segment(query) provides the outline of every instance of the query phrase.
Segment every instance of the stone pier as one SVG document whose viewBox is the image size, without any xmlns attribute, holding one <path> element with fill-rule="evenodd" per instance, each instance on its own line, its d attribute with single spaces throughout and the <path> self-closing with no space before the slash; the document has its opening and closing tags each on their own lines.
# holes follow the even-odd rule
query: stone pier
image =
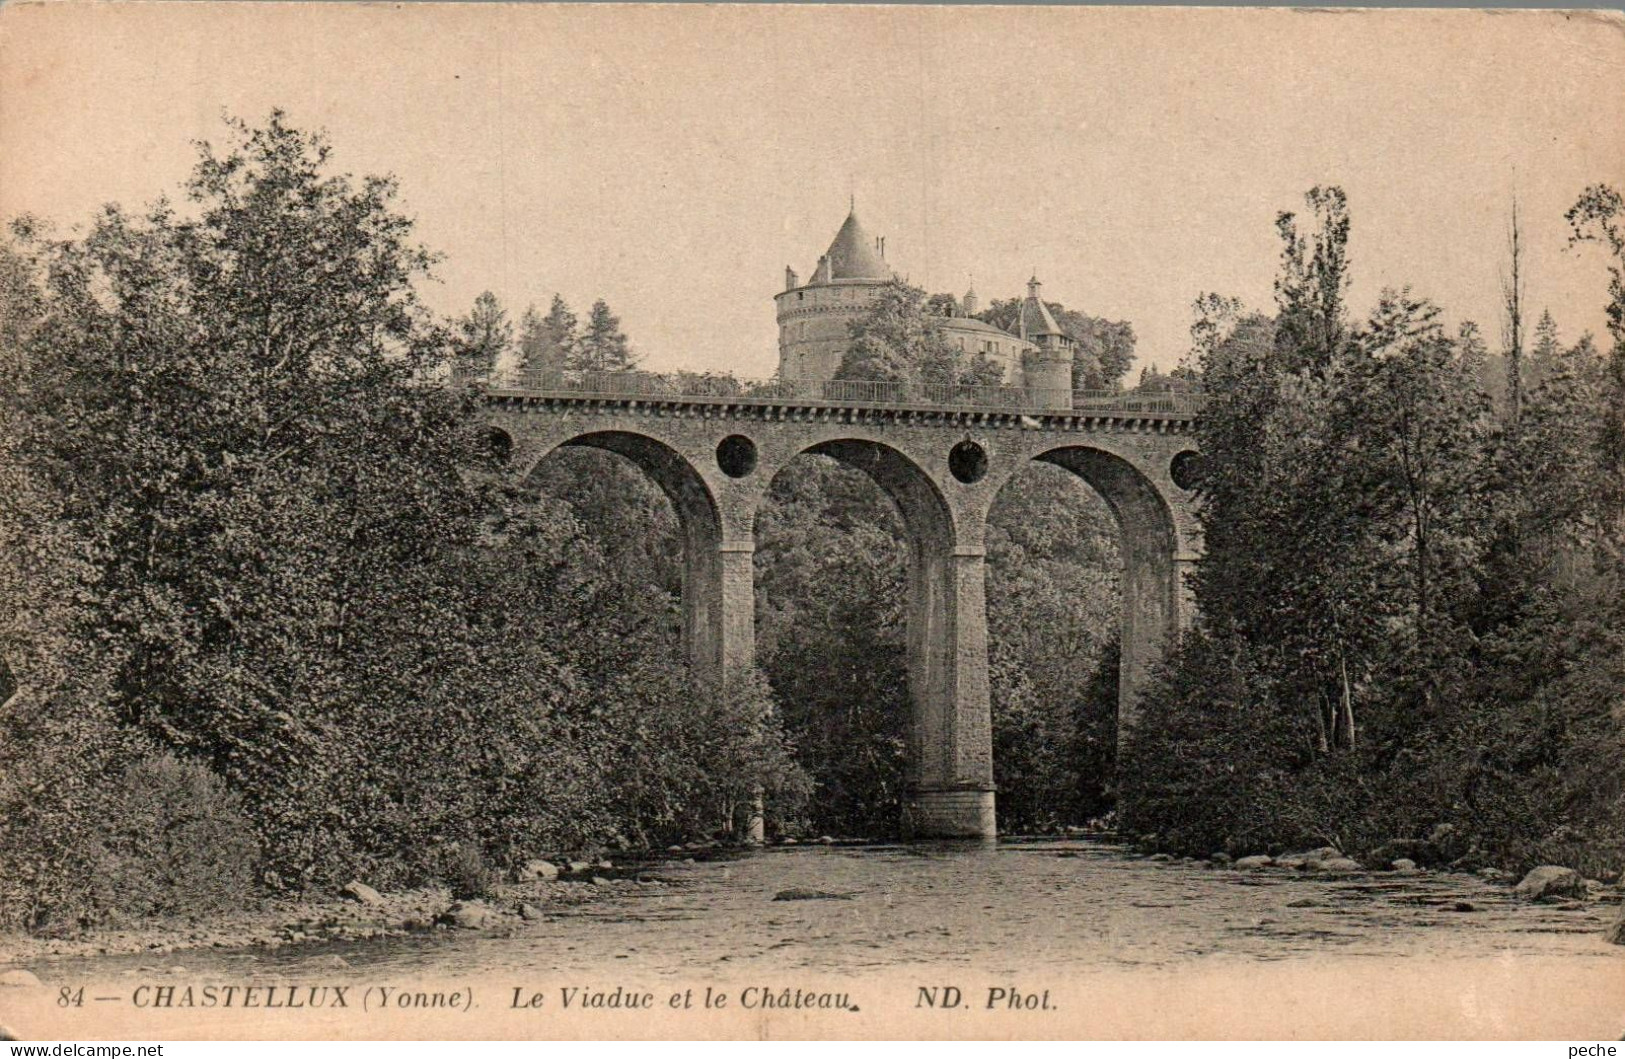
<svg viewBox="0 0 1625 1059">
<path fill-rule="evenodd" d="M 906 831 L 917 837 L 983 838 L 996 834 L 985 603 L 985 535 L 987 516 L 1001 488 L 1034 459 L 1056 464 L 1083 478 L 1107 503 L 1119 524 L 1124 565 L 1120 729 L 1129 727 L 1146 674 L 1192 618 L 1186 575 L 1201 549 L 1194 494 L 1176 481 L 1195 459 L 1190 411 L 1120 409 L 1000 411 L 895 407 L 855 407 L 778 398 L 625 396 L 495 389 L 487 393 L 490 422 L 503 436 L 513 473 L 526 476 L 551 450 L 568 445 L 599 447 L 632 460 L 670 496 L 681 522 L 684 543 L 683 636 L 697 679 L 718 686 L 754 660 L 754 521 L 775 475 L 799 454 L 822 454 L 865 472 L 894 500 L 909 534 L 910 556 L 907 653 L 911 704 Z"/>
</svg>

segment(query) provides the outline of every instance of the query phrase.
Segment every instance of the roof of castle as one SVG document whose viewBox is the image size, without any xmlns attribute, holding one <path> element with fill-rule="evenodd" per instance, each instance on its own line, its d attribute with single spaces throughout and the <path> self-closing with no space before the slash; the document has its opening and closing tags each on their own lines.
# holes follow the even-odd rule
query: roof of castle
<svg viewBox="0 0 1625 1059">
<path fill-rule="evenodd" d="M 865 231 L 853 208 L 827 250 L 831 279 L 862 279 L 891 280 L 894 274 L 875 250 L 875 240 Z"/>
<path fill-rule="evenodd" d="M 958 330 L 983 332 L 996 334 L 1007 339 L 1015 337 L 1003 329 L 973 317 L 954 316 L 936 318 L 936 322 L 946 330 Z"/>
<path fill-rule="evenodd" d="M 1045 335 L 1065 335 L 1039 295 L 1040 284 L 1035 276 L 1029 283 L 1029 294 L 1021 303 L 1018 331 L 1023 337 L 1032 338 Z"/>
</svg>

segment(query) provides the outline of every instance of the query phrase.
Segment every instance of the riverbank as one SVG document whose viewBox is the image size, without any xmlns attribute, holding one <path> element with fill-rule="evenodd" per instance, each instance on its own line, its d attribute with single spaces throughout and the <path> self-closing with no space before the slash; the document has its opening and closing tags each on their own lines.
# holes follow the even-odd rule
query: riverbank
<svg viewBox="0 0 1625 1059">
<path fill-rule="evenodd" d="M 354 883 L 335 895 L 265 900 L 255 907 L 218 915 L 165 917 L 115 928 L 94 929 L 70 936 L 0 935 L 0 970 L 54 958 L 67 959 L 144 954 L 165 956 L 199 950 L 278 949 L 286 947 L 410 936 L 439 928 L 483 931 L 495 935 L 614 894 L 667 885 L 653 875 L 604 862 L 567 867 L 554 878 L 533 877 L 520 882 L 499 884 L 480 898 L 460 900 L 443 886 L 385 893 Z"/>
<path fill-rule="evenodd" d="M 107 957 L 150 956 L 158 969 L 209 962 L 212 954 L 247 949 L 268 957 L 314 952 L 342 966 L 335 944 L 364 948 L 393 939 L 524 938 L 550 923 L 584 915 L 616 917 L 633 908 L 688 906 L 701 891 L 714 900 L 765 900 L 772 911 L 796 907 L 800 891 L 820 898 L 873 896 L 876 883 L 864 865 L 895 862 L 895 869 L 928 864 L 970 875 L 962 885 L 980 887 L 979 873 L 999 874 L 1009 859 L 1055 865 L 1041 902 L 1046 907 L 1057 890 L 1074 890 L 1082 902 L 1105 875 L 1131 880 L 1129 908 L 1148 906 L 1147 886 L 1178 880 L 1202 893 L 1282 895 L 1283 900 L 1255 910 L 1230 928 L 1253 931 L 1336 910 L 1338 919 L 1365 903 L 1377 914 L 1405 913 L 1384 927 L 1409 926 L 1413 911 L 1434 925 L 1494 920 L 1526 931 L 1600 934 L 1625 913 L 1625 893 L 1616 883 L 1560 877 L 1563 881 L 1534 897 L 1517 891 L 1522 878 L 1490 869 L 1474 871 L 1360 865 L 1329 848 L 1277 856 L 1191 858 L 1139 851 L 1103 839 L 1006 839 L 993 849 L 957 843 L 907 845 L 827 843 L 772 847 L 755 854 L 720 849 L 675 851 L 624 862 L 531 863 L 521 881 L 501 884 L 479 900 L 459 900 L 443 887 L 385 894 L 354 886 L 351 893 L 273 902 L 223 916 L 170 918 L 64 938 L 0 935 L 0 970 Z M 895 915 L 902 900 L 940 893 L 944 881 L 931 873 L 917 877 L 916 888 L 884 883 L 886 915 Z M 1191 894 L 1179 888 L 1166 907 L 1183 907 Z M 798 877 L 766 869 L 772 865 L 798 865 Z M 831 901 L 812 899 L 802 907 L 830 910 Z M 1322 923 L 1310 932 L 1317 936 L 1344 923 Z M 1038 905 L 1018 910 L 1023 917 L 1037 914 Z"/>
<path fill-rule="evenodd" d="M 724 1020 L 743 1011 L 752 1033 L 925 1033 L 1116 1036 L 1302 1035 L 1317 1025 L 1331 1036 L 1488 1036 L 1616 1033 L 1625 951 L 1603 937 L 1625 896 L 1612 885 L 1594 899 L 1522 900 L 1511 883 L 1458 872 L 1328 871 L 1274 864 L 1240 869 L 1142 854 L 1114 842 L 1032 838 L 998 843 L 814 844 L 663 857 L 639 864 L 663 883 L 577 884 L 581 903 L 540 905 L 543 917 L 527 922 L 508 905 L 488 929 L 440 928 L 354 941 L 287 943 L 274 950 L 178 949 L 168 955 L 46 957 L 23 964 L 41 986 L 0 991 L 0 1018 L 20 1035 L 229 1036 L 659 1036 L 677 1025 L 702 1036 L 725 1031 Z M 207 1000 L 251 987 L 276 989 L 346 989 L 353 1003 L 346 1010 L 241 1010 Z M 696 998 L 680 1024 L 566 1000 L 616 990 L 654 997 L 665 1016 L 675 995 Z M 854 1007 L 826 1012 L 766 1005 L 785 991 L 846 994 Z M 473 1015 L 381 1004 L 386 987 L 392 996 L 468 999 Z M 951 987 L 970 1005 L 950 1013 L 918 1007 L 921 987 Z M 85 989 L 85 1009 L 57 1007 L 63 986 Z M 707 987 L 731 998 L 726 1010 L 701 1005 Z M 1020 1011 L 1004 1001 L 1020 992 Z"/>
</svg>

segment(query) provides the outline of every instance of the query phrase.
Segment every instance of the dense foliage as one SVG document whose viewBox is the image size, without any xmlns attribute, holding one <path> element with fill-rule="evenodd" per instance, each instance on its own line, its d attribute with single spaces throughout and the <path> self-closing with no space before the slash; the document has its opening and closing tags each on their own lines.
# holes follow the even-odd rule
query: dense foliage
<svg viewBox="0 0 1625 1059">
<path fill-rule="evenodd" d="M 427 383 L 450 357 L 489 366 L 508 329 L 491 297 L 457 328 L 436 325 L 414 293 L 432 262 L 392 204 L 393 183 L 331 174 L 326 144 L 273 118 L 263 129 L 234 124 L 227 150 L 204 147 L 181 206 L 161 201 L 140 217 L 109 206 L 81 238 L 55 240 L 22 224 L 0 258 L 4 290 L 4 613 L 0 650 L 16 688 L 0 718 L 0 917 L 38 928 L 208 903 L 200 889 L 241 898 L 244 871 L 273 889 L 332 884 L 358 874 L 384 886 L 456 878 L 463 887 L 524 856 L 621 840 L 650 843 L 724 830 L 758 787 L 793 811 L 804 788 L 764 682 L 748 673 L 723 690 L 690 686 L 672 634 L 670 595 L 652 596 L 613 562 L 572 501 L 494 474 L 468 391 Z"/>
<path fill-rule="evenodd" d="M 1316 188 L 1307 232 L 1291 214 L 1280 218 L 1283 257 L 1274 318 L 1243 312 L 1233 300 L 1209 297 L 1198 303 L 1197 358 L 1209 401 L 1199 432 L 1206 462 L 1201 513 L 1207 546 L 1195 587 L 1203 619 L 1149 693 L 1122 762 L 1124 823 L 1170 848 L 1199 853 L 1325 843 L 1378 858 L 1395 841 L 1450 834 L 1449 857 L 1516 866 L 1547 860 L 1617 870 L 1625 849 L 1625 567 L 1620 436 L 1625 398 L 1625 330 L 1619 326 L 1620 207 L 1605 189 L 1592 189 L 1570 215 L 1577 240 L 1601 240 L 1615 256 L 1612 348 L 1605 359 L 1588 337 L 1564 349 L 1548 315 L 1537 329 L 1536 356 L 1500 358 L 1500 366 L 1524 376 L 1492 395 L 1483 382 L 1492 369 L 1476 327 L 1446 333 L 1433 306 L 1407 291 L 1385 291 L 1366 319 L 1355 321 L 1347 307 L 1349 215 L 1341 191 Z M 1503 396 L 1522 391 L 1521 410 Z"/>
<path fill-rule="evenodd" d="M 1075 390 L 1109 390 L 1118 388 L 1132 365 L 1135 354 L 1136 337 L 1132 325 L 1126 321 L 1112 321 L 1067 308 L 1061 302 L 1045 300 L 1045 304 L 1062 330 L 1074 340 L 1076 351 L 1073 364 L 1073 385 Z M 1022 299 L 1014 297 L 1007 299 L 995 299 L 977 318 L 1009 331 L 1015 331 Z"/>
</svg>

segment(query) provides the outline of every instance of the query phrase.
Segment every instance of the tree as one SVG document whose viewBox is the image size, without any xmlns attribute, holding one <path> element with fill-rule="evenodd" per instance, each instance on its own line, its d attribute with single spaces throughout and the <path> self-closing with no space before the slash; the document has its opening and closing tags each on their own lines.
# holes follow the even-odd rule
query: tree
<svg viewBox="0 0 1625 1059">
<path fill-rule="evenodd" d="M 1313 224 L 1308 234 L 1300 231 L 1296 214 L 1284 211 L 1277 215 L 1276 227 L 1283 244 L 1280 271 L 1275 286 L 1278 312 L 1277 345 L 1288 370 L 1325 370 L 1339 351 L 1348 334 L 1345 298 L 1349 283 L 1347 248 L 1350 226 L 1346 197 L 1341 188 L 1316 186 L 1305 195 Z"/>
<path fill-rule="evenodd" d="M 1469 594 L 1483 529 L 1489 522 L 1481 465 L 1488 448 L 1487 398 L 1464 371 L 1457 350 L 1438 324 L 1439 309 L 1404 292 L 1384 291 L 1360 340 L 1370 358 L 1369 390 L 1360 401 L 1361 449 L 1381 457 L 1372 483 L 1375 497 L 1389 496 L 1403 530 L 1402 561 L 1410 573 L 1410 600 L 1416 649 L 1429 673 L 1437 669 L 1434 639 L 1439 621 L 1454 609 L 1444 600 Z"/>
<path fill-rule="evenodd" d="M 883 286 L 869 311 L 852 323 L 849 343 L 836 374 L 836 379 L 867 379 L 918 384 L 950 384 L 958 381 L 963 355 L 948 343 L 935 319 L 925 308 L 925 291 L 894 279 Z"/>
<path fill-rule="evenodd" d="M 1514 197 L 1508 229 L 1508 264 L 1501 281 L 1503 312 L 1503 343 L 1507 374 L 1508 419 L 1512 430 L 1516 433 L 1521 423 L 1524 397 L 1527 386 L 1523 361 L 1524 325 L 1523 308 L 1525 284 L 1522 268 L 1522 241 L 1517 202 Z"/>
<path fill-rule="evenodd" d="M 575 347 L 571 369 L 578 373 L 610 373 L 631 371 L 638 361 L 622 328 L 621 323 L 603 299 L 598 299 L 592 306 L 587 324 Z M 563 310 L 562 302 L 557 302 L 555 308 Z M 564 319 L 564 313 L 560 313 L 560 326 Z"/>
<path fill-rule="evenodd" d="M 1625 536 L 1625 460 L 1625 196 L 1609 185 L 1594 185 L 1586 189 L 1565 216 L 1571 227 L 1570 244 L 1600 243 L 1609 254 L 1609 300 L 1605 309 L 1613 342 L 1606 361 L 1602 419 L 1596 459 L 1608 477 L 1600 497 L 1611 518 L 1615 534 Z"/>
<path fill-rule="evenodd" d="M 823 456 L 795 460 L 774 479 L 758 516 L 757 583 L 758 656 L 772 686 L 801 765 L 814 778 L 815 794 L 808 808 L 810 826 L 819 832 L 871 835 L 895 834 L 905 791 L 909 706 L 904 625 L 908 549 L 897 508 L 866 475 Z"/>
<path fill-rule="evenodd" d="M 714 830 L 741 795 L 762 788 L 793 813 L 799 781 L 775 706 L 750 679 L 695 695 L 681 652 L 672 555 L 654 517 L 623 533 L 651 557 L 634 571 L 604 553 L 617 534 L 587 532 L 593 496 L 544 497 L 493 461 L 474 394 L 433 384 L 463 337 L 433 322 L 413 289 L 432 261 L 393 206 L 393 182 L 331 175 L 325 139 L 290 127 L 279 112 L 262 128 L 233 121 L 223 150 L 201 144 L 185 219 L 161 201 L 139 217 L 108 206 L 80 239 L 54 240 L 27 229 L 0 254 L 0 542 L 25 543 L 0 552 L 0 653 L 21 689 L 0 710 L 0 845 L 0 922 L 32 925 L 166 910 L 209 878 L 209 899 L 239 900 L 253 877 L 285 890 L 365 876 L 383 886 L 444 883 L 477 894 L 502 867 L 544 852 L 598 846 L 618 834 L 669 843 Z"/>
<path fill-rule="evenodd" d="M 1136 337 L 1132 325 L 1126 321 L 1112 321 L 1061 307 L 1051 307 L 1060 327 L 1074 339 L 1076 346 L 1073 374 L 1074 388 L 1080 390 L 1109 390 L 1118 388 L 1127 374 L 1135 358 Z"/>
<path fill-rule="evenodd" d="M 1462 369 L 1470 384 L 1484 391 L 1489 397 L 1493 408 L 1497 401 L 1490 369 L 1490 356 L 1480 328 L 1476 322 L 1468 320 L 1459 324 L 1456 339 L 1456 344 Z"/>
<path fill-rule="evenodd" d="M 1569 349 L 1557 351 L 1542 383 L 1529 394 L 1525 428 L 1509 458 L 1517 473 L 1517 492 L 1524 502 L 1516 506 L 1520 544 L 1530 551 L 1528 576 L 1547 578 L 1554 573 L 1550 564 L 1572 556 L 1588 554 L 1606 530 L 1606 519 L 1596 501 L 1610 491 L 1609 472 L 1598 459 L 1603 423 L 1600 415 L 1605 406 L 1604 364 L 1587 335 Z"/>
<path fill-rule="evenodd" d="M 1623 855 L 1625 728 L 1617 706 L 1625 690 L 1625 568 L 1618 545 L 1620 455 L 1609 447 L 1621 408 L 1602 360 L 1584 343 L 1564 352 L 1550 323 L 1538 328 L 1552 363 L 1544 381 L 1531 389 L 1509 370 L 1505 384 L 1521 390 L 1519 422 L 1491 415 L 1489 356 L 1475 326 L 1445 335 L 1436 308 L 1404 291 L 1385 291 L 1363 325 L 1342 324 L 1338 209 L 1328 208 L 1319 226 L 1328 238 L 1304 237 L 1287 221 L 1277 320 L 1241 316 L 1205 299 L 1192 337 L 1209 403 L 1198 426 L 1206 464 L 1200 511 L 1206 548 L 1195 578 L 1201 618 L 1145 694 L 1120 773 L 1124 825 L 1182 852 L 1324 842 L 1382 860 L 1393 837 L 1455 834 L 1460 840 L 1422 842 L 1429 857 L 1523 868 L 1535 863 L 1598 864 Z M 1600 242 L 1614 251 L 1613 318 L 1625 326 L 1625 203 L 1607 189 L 1593 188 L 1570 213 L 1576 240 Z M 1526 370 L 1520 342 L 1509 341 L 1509 360 Z"/>
<path fill-rule="evenodd" d="M 489 376 L 512 346 L 513 330 L 506 311 L 492 292 L 486 290 L 477 297 L 470 313 L 456 321 L 457 336 L 454 348 L 455 366 L 461 373 L 476 377 Z"/>
<path fill-rule="evenodd" d="M 578 319 L 559 294 L 555 294 L 546 317 L 537 313 L 534 306 L 528 308 L 522 321 L 519 366 L 522 371 L 539 374 L 544 383 L 558 381 L 576 358 L 580 339 Z"/>
<path fill-rule="evenodd" d="M 999 788 L 1001 828 L 1023 830 L 1083 822 L 1102 811 L 1109 779 L 1107 725 L 1115 732 L 1117 670 L 1110 670 L 1111 696 L 1087 693 L 1101 678 L 1101 660 L 1110 654 L 1114 663 L 1121 602 L 1117 527 L 1106 504 L 1070 470 L 1037 463 L 1004 488 L 989 513 L 987 532 L 987 614 L 995 753 L 995 781 Z"/>
<path fill-rule="evenodd" d="M 1245 309 L 1240 299 L 1205 291 L 1193 303 L 1193 321 L 1190 329 L 1191 343 L 1189 350 L 1182 356 L 1174 374 L 1194 381 L 1200 381 L 1204 364 L 1213 358 L 1219 345 L 1233 333 Z"/>
<path fill-rule="evenodd" d="M 1346 250 L 1349 222 L 1342 191 L 1316 187 L 1306 196 L 1316 221 L 1312 232 L 1303 235 L 1293 214 L 1283 212 L 1276 221 L 1283 245 L 1276 320 L 1244 315 L 1238 302 L 1209 294 L 1197 301 L 1192 354 L 1211 399 L 1198 428 L 1207 465 L 1201 514 L 1208 549 L 1195 583 L 1200 608 L 1220 641 L 1237 640 L 1254 645 L 1257 666 L 1289 701 L 1306 705 L 1320 749 L 1355 743 L 1355 687 L 1375 657 L 1376 632 L 1386 609 L 1367 504 L 1372 469 L 1353 439 L 1359 423 L 1358 400 L 1370 357 L 1351 342 L 1343 299 L 1348 284 Z"/>
<path fill-rule="evenodd" d="M 329 175 L 327 141 L 289 127 L 279 111 L 260 129 L 233 120 L 224 153 L 205 143 L 186 190 L 193 216 L 184 219 L 162 200 L 140 218 L 110 205 L 80 241 L 36 241 L 49 263 L 43 315 L 29 339 L 31 413 L 37 426 L 20 456 L 60 498 L 61 520 L 89 548 L 95 586 L 82 615 L 109 667 L 105 702 L 132 731 L 219 771 L 254 807 L 277 869 L 291 883 L 317 867 L 342 870 L 349 829 L 334 817 L 344 774 L 360 766 L 351 742 L 333 737 L 366 701 L 386 710 L 394 697 L 349 660 L 380 655 L 379 625 L 397 619 L 446 630 L 445 594 L 426 582 L 428 557 L 475 539 L 459 471 L 472 434 L 464 397 L 420 383 L 440 362 L 449 337 L 431 323 L 412 287 L 434 258 L 410 240 L 411 224 L 393 210 L 394 182 Z"/>
<path fill-rule="evenodd" d="M 1539 388 L 1551 374 L 1563 352 L 1556 323 L 1549 310 L 1544 310 L 1535 328 L 1533 345 L 1529 353 L 1525 384 L 1525 394 Z"/>
</svg>

